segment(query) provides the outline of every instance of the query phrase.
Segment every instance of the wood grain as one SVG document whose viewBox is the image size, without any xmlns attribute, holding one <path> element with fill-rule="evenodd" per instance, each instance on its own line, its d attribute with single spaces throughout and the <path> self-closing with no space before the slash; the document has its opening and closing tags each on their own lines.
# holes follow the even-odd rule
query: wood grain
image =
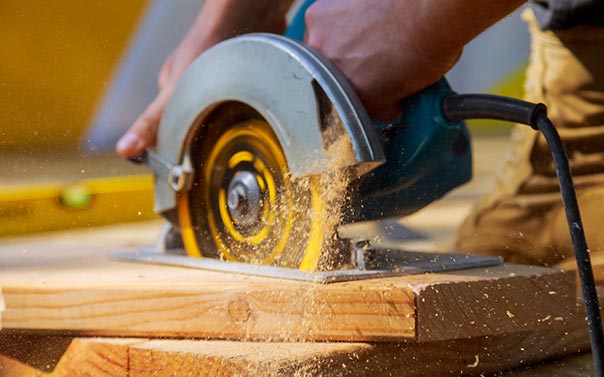
<svg viewBox="0 0 604 377">
<path fill-rule="evenodd" d="M 0 354 L 0 375 L 4 377 L 35 377 L 42 376 L 46 375 L 46 374 L 30 366 L 7 357 Z"/>
<path fill-rule="evenodd" d="M 32 366 L 28 359 L 19 362 L 15 359 L 0 355 L 0 376 L 59 376 L 63 377 L 92 376 L 106 377 L 117 376 L 128 376 L 129 366 L 129 346 L 139 343 L 144 342 L 144 339 L 95 339 L 79 338 L 73 340 L 57 363 L 50 363 L 45 366 Z M 55 351 L 49 347 L 48 337 L 39 337 L 36 354 L 46 350 L 51 354 Z M 38 362 L 35 357 L 32 364 Z"/>
<path fill-rule="evenodd" d="M 72 337 L 57 335 L 59 336 L 42 336 L 31 333 L 23 332 L 14 332 L 0 331 L 0 354 L 15 360 L 21 361 L 41 371 L 47 371 L 52 370 L 62 357 L 70 345 L 73 339 Z M 1 372 L 0 376 L 4 376 Z"/>
<path fill-rule="evenodd" d="M 546 273 L 534 267 L 509 265 L 495 270 L 500 274 L 498 279 L 466 281 L 462 283 L 442 282 L 426 285 L 417 294 L 418 298 L 416 312 L 424 314 L 417 317 L 417 327 L 418 341 L 433 341 L 481 336 L 488 332 L 492 334 L 504 334 L 535 329 L 541 326 L 564 327 L 569 320 L 574 318 L 576 311 L 572 304 L 576 299 L 574 284 L 570 280 L 571 274 L 565 278 L 556 273 Z M 524 275 L 534 269 L 535 276 Z M 509 274 L 518 274 L 513 279 Z"/>
<path fill-rule="evenodd" d="M 2 320 L 2 329 L 57 330 L 78 334 L 116 336 L 162 336 L 252 340 L 331 340 L 364 341 L 414 339 L 420 341 L 453 339 L 530 330 L 542 326 L 551 327 L 555 319 L 569 319 L 575 300 L 574 275 L 544 268 L 509 265 L 486 269 L 476 269 L 444 274 L 429 274 L 326 285 L 212 272 L 181 268 L 147 265 L 113 261 L 107 257 L 107 246 L 87 245 L 78 241 L 73 244 L 54 245 L 47 243 L 14 244 L 0 247 L 0 287 L 5 304 Z M 552 321 L 542 321 L 549 315 Z"/>
<path fill-rule="evenodd" d="M 54 377 L 87 375 L 96 376 L 253 376 L 402 376 L 481 375 L 525 366 L 505 376 L 586 376 L 591 371 L 590 356 L 582 356 L 555 363 L 553 367 L 541 366 L 532 369 L 529 365 L 567 354 L 575 355 L 590 348 L 584 321 L 574 321 L 563 327 L 501 336 L 419 343 L 415 342 L 385 343 L 345 343 L 324 342 L 312 343 L 181 340 L 158 340 L 106 338 L 75 338 L 53 370 L 45 372 L 0 355 L 0 376 L 43 376 Z M 38 340 L 41 347 L 47 342 L 42 335 Z"/>
</svg>

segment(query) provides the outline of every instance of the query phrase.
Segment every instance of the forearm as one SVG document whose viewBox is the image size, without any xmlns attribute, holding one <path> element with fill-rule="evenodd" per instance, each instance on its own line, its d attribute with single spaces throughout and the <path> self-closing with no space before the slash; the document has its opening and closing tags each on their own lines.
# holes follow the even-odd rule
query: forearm
<svg viewBox="0 0 604 377">
<path fill-rule="evenodd" d="M 407 31 L 418 37 L 418 48 L 423 52 L 429 49 L 433 51 L 440 50 L 446 53 L 452 53 L 456 50 L 461 50 L 463 46 L 496 22 L 510 13 L 524 3 L 526 0 L 449 0 L 445 1 L 439 0 L 411 0 L 406 1 L 412 9 L 408 10 L 415 16 L 411 17 L 405 17 L 405 21 L 416 20 L 403 26 Z"/>
<path fill-rule="evenodd" d="M 350 81 L 370 114 L 379 119 L 391 119 L 400 113 L 399 101 L 437 81 L 455 64 L 462 52 L 464 45 L 487 28 L 522 4 L 521 0 L 329 0 L 318 0 L 306 11 L 307 31 L 305 40 L 307 44 L 322 54 L 336 65 Z"/>
<path fill-rule="evenodd" d="M 409 77 L 400 85 L 406 93 L 412 93 L 424 86 L 423 82 L 429 75 L 430 71 L 445 73 L 455 64 L 461 55 L 465 45 L 485 30 L 523 4 L 524 0 L 424 0 L 398 0 L 409 7 L 399 8 L 399 12 L 407 13 L 401 17 L 402 30 L 399 35 L 399 46 L 404 46 L 400 54 L 408 54 L 414 62 L 401 68 L 409 71 Z M 422 78 L 418 82 L 415 78 Z"/>
<path fill-rule="evenodd" d="M 117 144 L 116 149 L 119 154 L 125 157 L 131 157 L 139 154 L 146 148 L 154 144 L 157 130 L 161 116 L 174 88 L 184 72 L 194 59 L 206 50 L 221 41 L 240 34 L 255 32 L 265 32 L 282 33 L 285 27 L 285 15 L 293 0 L 207 0 L 193 24 L 179 45 L 166 61 L 160 72 L 158 79 L 159 93 L 153 101 L 137 119 L 128 131 Z"/>
</svg>

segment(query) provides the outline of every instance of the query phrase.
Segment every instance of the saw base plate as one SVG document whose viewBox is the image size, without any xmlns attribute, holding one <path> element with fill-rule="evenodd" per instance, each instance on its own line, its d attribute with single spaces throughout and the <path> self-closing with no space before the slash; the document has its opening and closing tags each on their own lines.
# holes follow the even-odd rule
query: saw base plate
<svg viewBox="0 0 604 377">
<path fill-rule="evenodd" d="M 429 273 L 454 271 L 472 268 L 496 266 L 503 263 L 502 258 L 471 255 L 443 253 L 414 252 L 381 248 L 370 248 L 365 255 L 364 269 L 358 268 L 341 269 L 326 271 L 308 272 L 289 268 L 224 261 L 212 258 L 194 258 L 183 255 L 184 251 L 180 250 L 171 250 L 167 252 L 159 251 L 152 247 L 146 247 L 134 252 L 111 253 L 112 258 L 129 261 L 175 266 L 248 275 L 321 283 L 330 283 Z"/>
</svg>

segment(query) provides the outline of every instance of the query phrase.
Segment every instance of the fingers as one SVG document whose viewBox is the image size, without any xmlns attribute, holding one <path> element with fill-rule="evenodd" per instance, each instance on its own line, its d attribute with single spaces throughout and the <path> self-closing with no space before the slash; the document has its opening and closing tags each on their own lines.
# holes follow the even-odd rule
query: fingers
<svg viewBox="0 0 604 377">
<path fill-rule="evenodd" d="M 130 128 L 120 139 L 116 145 L 116 152 L 121 156 L 127 158 L 133 157 L 139 155 L 147 148 L 155 144 L 155 139 L 162 113 L 166 106 L 172 90 L 163 89 L 154 100 L 140 116 L 136 120 Z"/>
</svg>

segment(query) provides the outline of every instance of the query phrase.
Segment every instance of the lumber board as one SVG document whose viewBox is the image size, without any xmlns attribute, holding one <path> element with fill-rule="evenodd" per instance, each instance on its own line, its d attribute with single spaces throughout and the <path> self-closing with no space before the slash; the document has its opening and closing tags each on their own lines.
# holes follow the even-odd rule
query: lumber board
<svg viewBox="0 0 604 377">
<path fill-rule="evenodd" d="M 187 337 L 250 340 L 303 340 L 393 341 L 405 339 L 421 342 L 498 335 L 541 328 L 561 326 L 575 315 L 576 293 L 574 275 L 547 268 L 511 265 L 446 273 L 428 274 L 325 285 L 180 268 L 121 262 L 109 259 L 107 253 L 119 250 L 95 241 L 79 239 L 52 243 L 45 240 L 27 243 L 14 242 L 0 246 L 0 288 L 5 307 L 2 313 L 1 323 L 2 329 L 52 330 L 75 335 Z"/>
<path fill-rule="evenodd" d="M 57 356 L 56 349 L 51 346 L 57 343 L 55 337 L 38 337 L 32 358 L 16 357 L 8 351 L 9 356 L 0 354 L 0 375 L 5 377 L 42 376 L 128 376 L 129 366 L 129 346 L 144 342 L 144 339 L 127 339 L 123 338 L 103 339 L 80 339 L 70 340 L 69 345 L 54 363 L 40 364 L 40 357 L 47 359 Z M 21 346 L 17 337 L 5 337 L 0 339 L 17 348 Z M 43 350 L 47 350 L 50 356 L 44 357 Z"/>
<path fill-rule="evenodd" d="M 21 332 L 12 334 L 0 331 L 0 354 L 13 359 L 18 360 L 38 370 L 45 371 L 52 370 L 66 352 L 72 341 L 73 337 L 57 335 L 58 336 L 42 336 L 34 334 Z M 1 372 L 0 376 L 4 376 Z"/>
<path fill-rule="evenodd" d="M 304 343 L 189 340 L 161 339 L 75 338 L 57 362 L 49 368 L 31 366 L 29 360 L 0 355 L 0 376 L 48 376 L 52 377 L 84 375 L 105 376 L 173 376 L 178 375 L 221 376 L 373 376 L 480 375 L 517 368 L 504 376 L 590 376 L 591 356 L 585 355 L 557 360 L 562 355 L 576 355 L 589 348 L 587 332 L 584 321 L 574 321 L 565 327 L 499 336 L 420 343 L 414 342 L 386 343 L 360 343 L 310 342 Z M 37 349 L 45 349 L 48 337 L 40 336 Z M 544 361 L 548 363 L 534 367 L 529 366 Z"/>
</svg>

